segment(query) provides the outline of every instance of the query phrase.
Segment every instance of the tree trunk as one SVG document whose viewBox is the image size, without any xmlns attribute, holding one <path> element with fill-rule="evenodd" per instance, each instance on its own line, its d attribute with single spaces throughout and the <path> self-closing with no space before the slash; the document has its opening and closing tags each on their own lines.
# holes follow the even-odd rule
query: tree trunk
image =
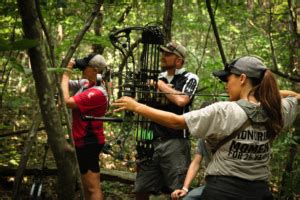
<svg viewBox="0 0 300 200">
<path fill-rule="evenodd" d="M 58 199 L 75 199 L 76 170 L 74 166 L 77 166 L 74 148 L 71 147 L 64 138 L 63 130 L 59 114 L 54 101 L 54 88 L 52 88 L 50 79 L 47 73 L 47 65 L 46 63 L 42 45 L 42 34 L 40 31 L 36 7 L 34 0 L 18 0 L 19 11 L 22 19 L 22 22 L 25 38 L 37 40 L 41 43 L 37 46 L 28 50 L 28 52 L 32 68 L 33 77 L 34 77 L 37 95 L 39 99 L 39 103 L 44 123 L 48 137 L 48 141 L 56 161 L 58 172 Z"/>
<path fill-rule="evenodd" d="M 226 62 L 226 58 L 221 41 L 218 31 L 214 15 L 215 12 L 213 10 L 211 6 L 211 4 L 210 0 L 206 0 L 206 4 L 208 12 L 210 17 L 211 23 L 211 25 L 213 29 L 215 37 L 219 50 L 222 60 L 224 66 L 225 66 L 227 61 Z"/>
<path fill-rule="evenodd" d="M 289 187 L 291 186 L 291 177 L 293 177 L 294 173 L 293 173 L 297 155 L 298 149 L 299 143 L 300 145 L 300 141 L 299 137 L 297 138 L 295 142 L 290 145 L 286 163 L 284 172 L 282 176 L 282 179 L 280 195 L 281 198 L 289 199 L 293 199 L 292 195 L 293 188 Z M 291 20 L 290 26 L 291 28 L 291 32 L 292 38 L 290 44 L 290 65 L 291 67 L 289 71 L 293 73 L 296 68 L 299 76 L 299 59 L 300 53 L 299 49 L 300 43 L 300 36 L 297 31 L 297 22 L 296 18 L 294 18 L 296 10 L 296 5 L 293 5 L 292 1 L 290 0 L 288 2 L 290 12 Z M 295 131 L 293 132 L 293 136 L 299 136 L 300 126 L 300 116 L 299 113 L 294 123 Z M 298 93 L 299 91 L 299 85 L 295 84 L 295 89 Z"/>
<path fill-rule="evenodd" d="M 133 173 L 128 171 L 124 171 L 108 169 L 103 168 L 100 173 L 101 179 L 101 181 L 105 181 L 116 182 L 127 184 L 134 184 L 135 179 L 136 177 L 136 173 Z M 1 177 L 9 177 L 13 176 L 17 173 L 16 169 L 0 167 L 0 171 Z M 57 176 L 57 169 L 53 168 L 47 168 L 43 170 L 43 176 L 46 180 L 48 176 Z M 26 169 L 22 172 L 24 176 L 34 176 L 40 172 L 40 169 Z"/>
<path fill-rule="evenodd" d="M 165 7 L 163 23 L 164 27 L 165 40 L 167 43 L 171 41 L 172 39 L 172 34 L 171 30 L 172 24 L 173 6 L 173 0 L 165 0 Z"/>
<path fill-rule="evenodd" d="M 101 31 L 103 23 L 103 19 L 104 17 L 102 12 L 98 12 L 100 13 L 96 16 L 96 18 L 94 22 L 94 29 L 95 35 L 101 37 Z M 92 45 L 93 51 L 94 52 L 99 54 L 103 54 L 104 50 L 104 46 L 100 44 L 94 44 Z"/>
<path fill-rule="evenodd" d="M 290 0 L 288 2 L 290 14 L 290 31 L 292 36 L 290 42 L 289 41 L 290 51 L 290 60 L 291 64 L 290 73 L 298 72 L 297 73 L 299 76 L 300 74 L 300 49 L 299 51 L 300 43 L 300 34 L 299 30 L 300 24 L 299 16 L 297 14 L 300 10 L 300 8 L 297 8 L 297 5 L 293 4 L 293 2 L 294 1 Z"/>
<path fill-rule="evenodd" d="M 247 0 L 247 9 L 250 11 L 252 11 L 254 7 L 254 1 L 252 0 Z"/>
<path fill-rule="evenodd" d="M 29 159 L 29 155 L 31 151 L 33 144 L 36 140 L 36 136 L 38 131 L 38 127 L 40 126 L 41 122 L 41 116 L 40 112 L 37 112 L 35 117 L 33 121 L 33 123 L 30 129 L 30 131 L 24 147 L 20 161 L 18 168 L 16 172 L 13 190 L 13 199 L 16 200 L 20 199 L 19 192 L 20 186 L 22 182 L 24 172 L 26 168 L 28 159 Z"/>
</svg>

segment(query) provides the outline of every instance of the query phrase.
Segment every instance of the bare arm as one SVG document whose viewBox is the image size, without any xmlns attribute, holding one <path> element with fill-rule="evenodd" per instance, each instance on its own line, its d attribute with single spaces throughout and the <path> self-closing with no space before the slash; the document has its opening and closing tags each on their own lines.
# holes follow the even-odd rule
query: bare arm
<svg viewBox="0 0 300 200">
<path fill-rule="evenodd" d="M 157 87 L 161 92 L 166 93 L 165 95 L 168 100 L 169 100 L 173 103 L 180 107 L 183 107 L 189 103 L 190 99 L 191 98 L 187 95 L 181 92 L 174 89 L 164 82 L 160 80 L 158 80 L 157 85 Z"/>
<path fill-rule="evenodd" d="M 280 90 L 280 95 L 284 98 L 288 96 L 292 96 L 298 98 L 296 99 L 300 100 L 300 94 L 293 91 L 287 90 Z"/>
<path fill-rule="evenodd" d="M 197 153 L 194 158 L 190 165 L 189 164 L 189 169 L 188 169 L 186 177 L 184 183 L 183 187 L 187 189 L 189 188 L 192 181 L 195 178 L 198 171 L 199 170 L 202 158 L 202 156 L 201 155 Z M 181 189 L 176 189 L 171 195 L 172 199 L 175 200 L 179 199 L 187 195 L 187 193 L 185 190 Z"/>
<path fill-rule="evenodd" d="M 115 101 L 112 105 L 120 108 L 115 109 L 114 112 L 118 112 L 124 110 L 129 110 L 139 114 L 155 122 L 167 127 L 175 129 L 182 129 L 187 128 L 184 118 L 182 115 L 178 115 L 173 113 L 160 110 L 147 106 L 136 101 L 133 98 L 125 96 Z"/>
<path fill-rule="evenodd" d="M 188 170 L 187 173 L 184 183 L 183 187 L 189 188 L 190 184 L 195 177 L 196 177 L 197 173 L 200 168 L 200 164 L 201 164 L 202 157 L 201 155 L 197 153 L 194 158 L 190 165 Z"/>
<path fill-rule="evenodd" d="M 64 99 L 65 102 L 67 107 L 73 109 L 73 108 L 77 108 L 77 106 L 75 102 L 73 97 L 70 97 L 69 88 L 69 78 L 71 74 L 71 69 L 72 71 L 73 65 L 74 63 L 72 61 L 68 64 L 67 69 L 64 73 L 63 72 L 61 83 L 61 87 Z"/>
</svg>

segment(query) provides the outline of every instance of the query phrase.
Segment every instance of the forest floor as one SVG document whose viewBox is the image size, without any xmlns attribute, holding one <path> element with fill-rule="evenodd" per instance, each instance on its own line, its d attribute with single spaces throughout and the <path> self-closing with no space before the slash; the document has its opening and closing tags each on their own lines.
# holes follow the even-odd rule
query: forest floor
<svg viewBox="0 0 300 200">
<path fill-rule="evenodd" d="M 125 184 L 117 182 L 104 181 L 101 183 L 105 196 L 105 200 L 131 200 L 135 198 L 133 191 L 133 184 Z M 54 178 L 48 177 L 43 180 L 42 192 L 41 196 L 43 200 L 53 200 L 58 199 L 55 190 L 55 182 Z M 0 200 L 12 200 L 13 181 L 6 179 L 0 178 Z M 30 199 L 30 190 L 33 184 L 29 182 L 22 184 L 19 194 L 22 200 Z M 160 195 L 156 196 L 151 196 L 150 200 L 166 200 L 169 198 L 165 195 Z M 79 192 L 77 192 L 78 198 L 79 200 Z"/>
<path fill-rule="evenodd" d="M 134 184 L 126 184 L 114 181 L 103 181 L 101 184 L 105 196 L 105 200 L 132 200 L 136 198 L 133 192 Z M 42 192 L 40 200 L 56 200 L 57 196 L 55 190 L 55 178 L 48 176 L 43 179 L 43 183 Z M 12 178 L 4 177 L 6 178 L 0 177 L 0 200 L 12 200 L 12 196 L 13 184 Z M 32 185 L 32 181 L 28 179 L 28 181 L 22 184 L 19 194 L 21 200 L 31 200 L 30 196 L 30 192 Z M 150 200 L 169 200 L 168 195 L 160 195 L 154 196 L 150 196 Z M 294 197 L 288 200 L 300 200 L 300 195 L 295 194 Z M 79 190 L 77 193 L 79 199 L 80 195 Z M 277 199 L 279 198 L 274 198 Z"/>
</svg>

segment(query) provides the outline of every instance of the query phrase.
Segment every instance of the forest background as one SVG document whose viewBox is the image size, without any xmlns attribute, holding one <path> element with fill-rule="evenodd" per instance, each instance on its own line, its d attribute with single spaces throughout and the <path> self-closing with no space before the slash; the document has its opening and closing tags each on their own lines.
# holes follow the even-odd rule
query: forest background
<svg viewBox="0 0 300 200">
<path fill-rule="evenodd" d="M 224 66 L 207 8 L 208 1 L 194 0 L 104 0 L 87 0 L 5 0 L 0 2 L 0 129 L 0 196 L 6 196 L 18 199 L 27 195 L 33 183 L 40 181 L 45 185 L 42 196 L 51 199 L 59 198 L 66 199 L 75 199 L 74 184 L 77 179 L 77 168 L 75 155 L 71 145 L 66 139 L 70 132 L 69 113 L 64 106 L 57 106 L 57 99 L 60 99 L 59 78 L 70 58 L 81 58 L 92 52 L 103 54 L 112 70 L 121 74 L 125 74 L 133 70 L 134 63 L 113 46 L 109 37 L 115 31 L 130 27 L 143 27 L 155 24 L 161 25 L 166 37 L 164 41 L 177 40 L 187 47 L 188 51 L 185 67 L 200 77 L 199 89 L 196 94 L 193 109 L 197 109 L 205 102 L 226 100 L 224 86 L 211 76 L 211 72 Z M 261 0 L 255 1 L 223 0 L 211 2 L 220 39 L 227 60 L 246 55 L 258 55 L 275 74 L 281 89 L 289 89 L 299 92 L 300 72 L 300 2 L 296 0 L 279 1 Z M 102 154 L 101 161 L 102 173 L 107 173 L 102 184 L 107 198 L 117 199 L 132 198 L 132 183 L 135 169 L 134 164 L 135 145 L 134 136 L 135 126 L 128 122 L 119 123 L 106 121 L 107 142 L 112 145 L 107 154 Z M 299 138 L 300 125 L 298 117 L 293 127 L 284 131 L 274 143 L 272 149 L 270 188 L 277 199 L 296 199 L 300 193 L 300 175 Z M 122 84 L 120 76 L 111 77 L 111 102 L 119 96 L 118 90 Z M 132 38 L 132 49 L 136 58 L 141 55 L 139 49 L 142 45 L 139 39 L 141 33 L 133 31 Z M 108 115 L 114 118 L 125 118 L 124 114 Z M 73 79 L 80 78 L 80 70 L 73 74 Z M 192 138 L 193 146 L 195 146 L 196 138 Z M 193 186 L 197 186 L 198 181 L 194 181 Z M 203 174 L 199 174 L 200 180 Z"/>
</svg>

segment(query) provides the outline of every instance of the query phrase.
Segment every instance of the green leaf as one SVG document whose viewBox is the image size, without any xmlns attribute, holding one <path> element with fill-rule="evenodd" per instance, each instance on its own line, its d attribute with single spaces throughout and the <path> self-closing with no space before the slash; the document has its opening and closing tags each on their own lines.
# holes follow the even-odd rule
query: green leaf
<svg viewBox="0 0 300 200">
<path fill-rule="evenodd" d="M 38 45 L 40 43 L 36 40 L 28 39 L 24 39 L 13 42 L 10 42 L 1 38 L 0 39 L 0 51 L 20 50 L 28 49 L 34 47 Z"/>
<path fill-rule="evenodd" d="M 10 58 L 10 60 L 12 64 L 12 68 L 16 69 L 18 72 L 25 73 L 25 67 L 18 62 L 16 58 Z"/>
<path fill-rule="evenodd" d="M 6 125 L 2 123 L 0 123 L 0 130 L 4 130 L 9 129 L 10 126 Z"/>
<path fill-rule="evenodd" d="M 230 31 L 236 33 L 234 34 L 239 34 L 240 32 L 239 28 L 233 25 L 230 25 L 229 28 Z"/>
<path fill-rule="evenodd" d="M 18 166 L 18 162 L 16 160 L 12 159 L 8 162 L 11 164 L 15 166 Z"/>
<path fill-rule="evenodd" d="M 0 39 L 0 51 L 4 51 L 6 49 L 8 50 L 9 48 L 9 43 L 5 40 L 1 38 Z M 2 50 L 3 48 L 4 50 Z"/>
<path fill-rule="evenodd" d="M 28 68 L 24 68 L 24 73 L 27 75 L 32 75 L 32 69 Z"/>
<path fill-rule="evenodd" d="M 18 41 L 17 41 L 13 43 L 13 46 L 14 50 L 20 50 L 27 49 L 38 46 L 39 43 L 38 40 L 27 39 L 23 39 Z"/>
</svg>

